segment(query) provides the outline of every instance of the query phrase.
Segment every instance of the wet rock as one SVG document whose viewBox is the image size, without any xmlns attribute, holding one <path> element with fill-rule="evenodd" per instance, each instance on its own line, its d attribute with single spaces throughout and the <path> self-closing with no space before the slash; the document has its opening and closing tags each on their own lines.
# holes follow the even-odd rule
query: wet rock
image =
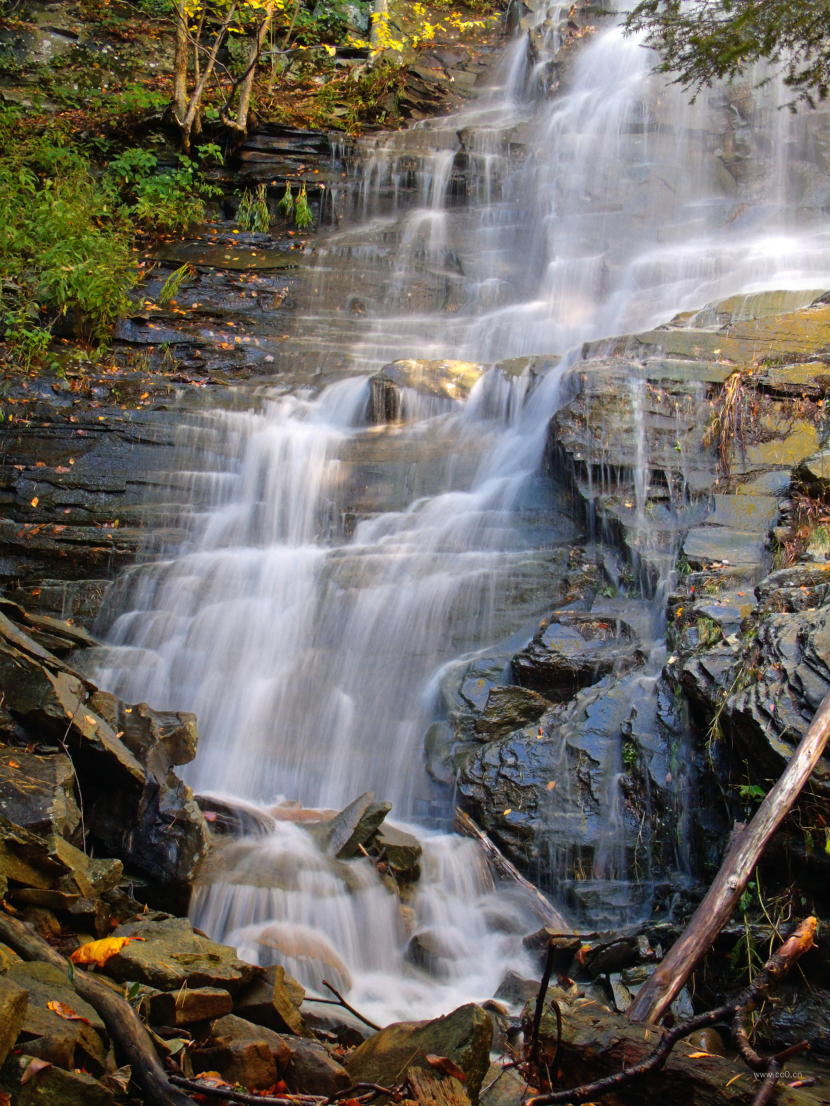
<svg viewBox="0 0 830 1106">
<path fill-rule="evenodd" d="M 407 417 L 407 407 L 413 404 L 407 393 L 444 403 L 444 409 L 450 409 L 455 401 L 466 398 L 472 386 L 482 374 L 482 367 L 474 363 L 450 361 L 403 360 L 389 364 L 371 378 L 370 419 L 376 423 L 392 422 Z M 414 414 L 423 413 L 419 406 Z"/>
<path fill-rule="evenodd" d="M 304 1005 L 302 1011 L 304 1022 L 316 1033 L 320 1033 L 327 1039 L 333 1038 L 341 1045 L 347 1048 L 352 1048 L 363 1043 L 374 1031 L 347 1011 L 327 1005 L 316 1006 L 314 999 L 308 999 Z"/>
<path fill-rule="evenodd" d="M 106 963 L 107 974 L 119 981 L 137 981 L 162 991 L 177 991 L 186 986 L 190 988 L 222 988 L 234 996 L 242 985 L 249 983 L 259 974 L 259 969 L 238 959 L 233 948 L 219 944 L 197 934 L 186 919 L 148 913 L 116 928 L 112 935 L 142 937 L 142 941 L 131 942 Z"/>
<path fill-rule="evenodd" d="M 70 841 L 76 840 L 80 829 L 81 819 L 75 792 L 75 774 L 70 759 L 63 754 L 39 755 L 21 749 L 1 747 L 0 752 L 0 811 L 13 822 L 42 836 L 55 833 Z"/>
<path fill-rule="evenodd" d="M 12 979 L 0 976 L 0 1067 L 4 1063 L 16 1041 L 25 1021 L 28 1003 L 28 992 Z"/>
<path fill-rule="evenodd" d="M 487 739 L 503 736 L 508 733 L 518 730 L 529 723 L 537 722 L 551 705 L 549 701 L 538 693 L 523 687 L 508 686 L 504 687 L 493 687 L 489 691 L 485 708 L 475 726 L 476 733 Z"/>
<path fill-rule="evenodd" d="M 385 822 L 378 830 L 374 837 L 374 843 L 383 853 L 385 860 L 394 871 L 402 873 L 411 871 L 418 863 L 422 854 L 422 847 L 415 836 Z"/>
<path fill-rule="evenodd" d="M 314 825 L 311 830 L 322 851 L 341 860 L 352 858 L 358 854 L 361 846 L 365 845 L 374 834 L 393 806 L 389 802 L 376 802 L 374 792 L 368 792 L 362 795 L 332 819 Z"/>
<path fill-rule="evenodd" d="M 18 1045 L 28 1055 L 38 1057 L 70 1071 L 76 1068 L 82 1068 L 97 1076 L 104 1073 L 109 1042 L 104 1024 L 96 1011 L 76 994 L 67 977 L 60 969 L 45 963 L 32 962 L 12 965 L 2 978 L 23 988 L 29 994 L 26 1015 Z M 72 1021 L 61 1017 L 48 1007 L 49 1002 L 60 1002 L 87 1021 Z"/>
<path fill-rule="evenodd" d="M 406 962 L 437 978 L 447 978 L 449 965 L 453 959 L 453 949 L 445 938 L 439 933 L 433 930 L 426 930 L 414 935 L 408 943 L 404 955 Z"/>
<path fill-rule="evenodd" d="M 234 1004 L 233 999 L 225 988 L 188 988 L 178 992 L 159 992 L 148 997 L 141 1007 L 148 1017 L 150 1024 L 175 1027 L 191 1025 L 198 1022 L 214 1020 L 231 1013 Z"/>
<path fill-rule="evenodd" d="M 617 619 L 559 613 L 554 615 L 538 632 L 529 646 L 513 658 L 512 665 L 515 678 L 525 687 L 532 688 L 553 700 L 568 701 L 580 689 L 596 682 L 605 675 L 615 670 L 621 671 L 640 661 L 631 627 Z"/>
<path fill-rule="evenodd" d="M 22 1086 L 21 1080 L 31 1060 L 30 1054 L 10 1056 L 0 1071 L 0 1090 L 10 1095 L 15 1106 L 109 1106 L 113 1101 L 113 1092 L 92 1076 L 82 1071 L 67 1070 L 59 1066 L 53 1066 L 42 1070 L 32 1079 Z"/>
<path fill-rule="evenodd" d="M 385 1027 L 353 1052 L 347 1062 L 347 1070 L 354 1081 L 380 1082 L 384 1087 L 399 1082 L 409 1065 L 424 1066 L 424 1054 L 435 1054 L 448 1057 L 461 1067 L 467 1076 L 466 1090 L 472 1102 L 476 1102 L 485 1075 L 489 1066 L 489 1054 L 493 1033 L 492 1023 L 486 1011 L 474 1004 L 468 1004 L 441 1018 L 422 1023 L 398 1023 Z"/>
<path fill-rule="evenodd" d="M 13 823 L 0 814 L 0 876 L 28 887 L 51 891 L 62 878 L 70 873 L 69 867 L 56 856 L 50 855 L 49 845 L 44 839 Z"/>
<path fill-rule="evenodd" d="M 491 1064 L 484 1079 L 482 1091 L 479 1098 L 479 1106 L 520 1106 L 531 1092 L 527 1084 L 518 1072 L 513 1068 L 505 1068 L 498 1064 Z"/>
<path fill-rule="evenodd" d="M 523 1005 L 538 994 L 540 984 L 538 980 L 525 979 L 515 972 L 511 971 L 507 973 L 495 992 L 495 998 L 500 999 L 512 1005 Z"/>
<path fill-rule="evenodd" d="M 142 703 L 132 708 L 99 691 L 42 648 L 0 613 L 0 682 L 8 710 L 27 727 L 69 745 L 84 798 L 86 828 L 107 855 L 119 857 L 160 883 L 187 883 L 207 850 L 209 831 L 189 789 L 172 773 L 172 766 L 193 759 L 196 735 L 194 716 L 152 711 Z"/>
<path fill-rule="evenodd" d="M 453 727 L 443 720 L 433 723 L 428 729 L 424 739 L 424 746 L 427 772 L 436 782 L 450 786 L 455 783 L 457 772 L 461 764 L 476 746 L 473 741 L 458 741 Z M 471 715 L 468 722 L 473 725 L 473 719 Z"/>
</svg>

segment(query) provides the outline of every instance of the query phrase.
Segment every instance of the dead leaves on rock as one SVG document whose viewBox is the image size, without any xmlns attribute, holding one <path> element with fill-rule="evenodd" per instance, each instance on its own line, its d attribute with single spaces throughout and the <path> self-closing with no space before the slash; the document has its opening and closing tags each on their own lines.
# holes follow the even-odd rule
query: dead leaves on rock
<svg viewBox="0 0 830 1106">
<path fill-rule="evenodd" d="M 122 948 L 132 941 L 144 941 L 142 937 L 110 937 L 86 943 L 73 952 L 70 959 L 73 964 L 80 965 L 92 965 L 103 967 L 107 960 L 120 952 Z"/>
<path fill-rule="evenodd" d="M 51 1063 L 37 1057 L 33 1057 L 22 1074 L 20 1081 L 22 1085 L 27 1083 L 34 1078 L 41 1072 L 52 1067 Z"/>
<path fill-rule="evenodd" d="M 64 1019 L 70 1021 L 76 1021 L 81 1022 L 87 1025 L 91 1024 L 87 1018 L 77 1013 L 67 1005 L 57 1000 L 52 1000 L 47 1003 L 48 1009 Z"/>
<path fill-rule="evenodd" d="M 426 1061 L 433 1069 L 443 1074 L 456 1079 L 462 1083 L 466 1083 L 467 1078 L 466 1074 L 457 1064 L 447 1057 L 431 1054 L 426 1054 Z"/>
</svg>

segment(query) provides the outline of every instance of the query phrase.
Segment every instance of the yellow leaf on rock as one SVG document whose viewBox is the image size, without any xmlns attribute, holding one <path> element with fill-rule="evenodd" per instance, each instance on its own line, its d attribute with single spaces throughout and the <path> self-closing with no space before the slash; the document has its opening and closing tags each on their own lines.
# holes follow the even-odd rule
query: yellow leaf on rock
<svg viewBox="0 0 830 1106">
<path fill-rule="evenodd" d="M 547 791 L 550 791 L 556 788 L 556 781 L 551 781 L 547 783 L 546 788 Z"/>
<path fill-rule="evenodd" d="M 50 1000 L 47 1004 L 48 1009 L 56 1014 L 60 1017 L 66 1020 L 83 1022 L 85 1024 L 90 1025 L 88 1019 L 77 1013 L 64 1003 L 56 1000 Z"/>
<path fill-rule="evenodd" d="M 689 1058 L 705 1058 L 710 1057 L 714 1055 L 704 1051 L 698 1051 L 689 1054 Z"/>
<path fill-rule="evenodd" d="M 31 506 L 33 507 L 37 507 L 39 500 L 37 496 L 35 496 L 31 501 Z"/>
<path fill-rule="evenodd" d="M 512 808 L 509 808 L 504 811 L 504 815 L 505 817 L 509 815 L 512 811 Z"/>
<path fill-rule="evenodd" d="M 130 942 L 136 940 L 141 941 L 145 938 L 137 937 L 111 937 L 85 943 L 72 953 L 70 960 L 75 964 L 89 964 L 103 966 L 109 958 L 119 953 L 122 948 Z"/>
</svg>

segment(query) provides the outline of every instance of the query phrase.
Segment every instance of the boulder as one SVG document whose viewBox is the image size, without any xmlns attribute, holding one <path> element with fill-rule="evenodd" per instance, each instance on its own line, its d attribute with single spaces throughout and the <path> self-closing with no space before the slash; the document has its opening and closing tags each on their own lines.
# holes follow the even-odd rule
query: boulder
<svg viewBox="0 0 830 1106">
<path fill-rule="evenodd" d="M 10 1101 L 17 1106 L 109 1106 L 113 1101 L 113 1092 L 92 1076 L 82 1071 L 67 1070 L 57 1065 L 41 1069 L 34 1077 L 21 1086 L 21 1080 L 31 1060 L 31 1055 L 11 1055 L 0 1070 L 0 1091 L 11 1096 Z"/>
<path fill-rule="evenodd" d="M 277 1082 L 277 1069 L 273 1054 L 266 1041 L 259 1039 L 236 1041 L 203 1049 L 192 1050 L 188 1058 L 192 1074 L 216 1070 L 227 1082 L 253 1090 L 269 1088 Z"/>
<path fill-rule="evenodd" d="M 452 408 L 454 402 L 465 399 L 484 370 L 479 364 L 456 361 L 401 360 L 388 364 L 370 379 L 369 421 L 377 424 L 396 421 L 412 414 L 411 407 L 418 413 L 425 409 L 417 405 L 417 397 L 428 403 L 432 399 L 436 411 Z"/>
<path fill-rule="evenodd" d="M 97 1011 L 77 995 L 64 972 L 52 965 L 38 962 L 13 964 L 2 977 L 3 983 L 12 983 L 25 990 L 28 996 L 27 1009 L 18 1045 L 27 1056 L 36 1056 L 68 1071 L 81 1068 L 99 1077 L 105 1070 L 109 1041 L 104 1024 Z M 49 1008 L 49 1002 L 58 1002 L 86 1020 L 68 1020 Z"/>
<path fill-rule="evenodd" d="M 322 851 L 341 860 L 353 858 L 375 833 L 393 806 L 389 802 L 376 802 L 374 792 L 366 792 L 342 811 L 329 820 L 313 825 L 310 831 L 316 839 Z"/>
<path fill-rule="evenodd" d="M 149 996 L 142 1008 L 147 1014 L 150 1024 L 174 1027 L 187 1026 L 199 1022 L 214 1020 L 231 1013 L 233 1006 L 233 998 L 226 989 L 209 987 L 195 988 L 188 987 L 178 992 L 157 992 Z"/>
<path fill-rule="evenodd" d="M 479 1005 L 467 1004 L 445 1016 L 431 1021 L 395 1023 L 382 1029 L 354 1051 L 345 1064 L 353 1082 L 376 1082 L 388 1087 L 400 1082 L 409 1066 L 426 1066 L 425 1055 L 434 1054 L 447 1057 L 460 1066 L 467 1076 L 466 1090 L 472 1102 L 476 1102 L 488 1067 L 493 1028 L 489 1015 Z"/>
<path fill-rule="evenodd" d="M 50 855 L 50 849 L 46 840 L 13 823 L 0 813 L 0 876 L 28 887 L 49 891 L 55 888 L 60 879 L 70 873 L 70 868 L 57 856 Z"/>
<path fill-rule="evenodd" d="M 520 729 L 529 723 L 537 722 L 551 706 L 550 702 L 537 692 L 518 686 L 503 686 L 490 688 L 485 708 L 475 726 L 476 733 L 485 740 L 505 735 Z"/>
<path fill-rule="evenodd" d="M 299 1011 L 305 994 L 304 990 L 285 970 L 280 964 L 266 970 L 265 978 L 255 979 L 241 990 L 234 1005 L 234 1011 L 239 1017 L 260 1026 L 265 1026 L 274 1031 L 289 1033 L 309 1038 L 311 1034 Z"/>
<path fill-rule="evenodd" d="M 542 626 L 528 646 L 514 657 L 512 663 L 514 677 L 524 688 L 531 688 L 554 701 L 568 701 L 582 688 L 595 683 L 605 675 L 614 671 L 622 671 L 641 661 L 631 627 L 617 618 L 597 617 L 562 612 L 553 615 Z"/>
<path fill-rule="evenodd" d="M 56 834 L 68 840 L 76 840 L 81 824 L 81 817 L 75 793 L 75 774 L 70 759 L 62 754 L 37 755 L 24 749 L 1 747 L 0 752 L 0 809 L 11 821 L 39 835 Z"/>
<path fill-rule="evenodd" d="M 433 930 L 425 930 L 413 935 L 407 945 L 404 955 L 404 960 L 428 974 L 437 978 L 447 978 L 450 973 L 450 966 L 454 959 L 454 951 L 448 942 L 437 932 Z"/>
<path fill-rule="evenodd" d="M 84 801 L 85 828 L 105 855 L 116 856 L 159 883 L 187 884 L 208 849 L 210 831 L 189 790 L 173 773 L 172 766 L 187 762 L 195 755 L 196 731 L 194 715 L 152 711 L 144 703 L 129 707 L 110 695 L 97 691 L 93 685 L 40 645 L 0 612 L 0 683 L 6 708 L 28 731 L 68 744 Z"/>
<path fill-rule="evenodd" d="M 7 945 L 0 943 L 0 978 L 13 964 L 22 963 L 21 958 Z"/>
<path fill-rule="evenodd" d="M 144 940 L 131 942 L 106 962 L 106 973 L 118 981 L 137 981 L 161 991 L 177 991 L 183 988 L 222 988 L 234 996 L 243 985 L 251 982 L 260 972 L 259 968 L 238 959 L 234 949 L 217 943 L 197 934 L 186 919 L 153 913 L 137 916 L 134 920 L 116 928 L 112 935 L 140 937 Z"/>
<path fill-rule="evenodd" d="M 28 992 L 12 979 L 0 977 L 0 1068 L 5 1061 L 15 1043 L 20 1032 L 25 1022 L 28 1004 Z"/>
<path fill-rule="evenodd" d="M 385 822 L 378 830 L 374 837 L 374 843 L 383 853 L 385 860 L 395 872 L 410 872 L 418 863 L 422 854 L 422 847 L 415 836 Z"/>
</svg>

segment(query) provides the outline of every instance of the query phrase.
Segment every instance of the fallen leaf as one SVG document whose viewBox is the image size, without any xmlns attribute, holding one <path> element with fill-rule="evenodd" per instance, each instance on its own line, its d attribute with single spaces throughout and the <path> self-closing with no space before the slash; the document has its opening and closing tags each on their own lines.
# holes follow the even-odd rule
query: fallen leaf
<svg viewBox="0 0 830 1106">
<path fill-rule="evenodd" d="M 509 808 L 504 811 L 504 815 L 505 817 L 512 813 L 512 808 Z"/>
<path fill-rule="evenodd" d="M 39 500 L 37 496 L 35 496 L 31 501 L 31 506 L 33 507 L 37 507 L 38 505 Z"/>
<path fill-rule="evenodd" d="M 0 1092 L 0 1106 L 11 1106 L 11 1098 L 10 1093 L 6 1092 Z"/>
<path fill-rule="evenodd" d="M 144 941 L 142 937 L 111 937 L 85 943 L 72 953 L 70 960 L 75 964 L 91 964 L 103 966 L 109 958 L 119 953 L 121 949 L 131 941 Z"/>
<path fill-rule="evenodd" d="M 47 1002 L 47 1008 L 63 1019 L 71 1021 L 78 1021 L 88 1025 L 92 1024 L 83 1016 L 78 1014 L 67 1005 L 57 1000 L 51 1000 Z"/>
<path fill-rule="evenodd" d="M 20 767 L 18 763 L 12 760 L 8 761 L 8 766 L 11 768 L 18 768 Z"/>
<path fill-rule="evenodd" d="M 688 1058 L 704 1058 L 711 1057 L 715 1054 L 711 1054 L 705 1051 L 699 1051 L 690 1053 Z"/>
<path fill-rule="evenodd" d="M 556 788 L 556 781 L 549 781 L 546 785 L 546 791 L 550 791 Z"/>
<path fill-rule="evenodd" d="M 729 1081 L 726 1085 L 726 1087 L 728 1087 L 742 1077 L 742 1073 L 739 1073 L 739 1074 L 735 1076 L 731 1079 Z"/>
<path fill-rule="evenodd" d="M 101 1082 L 109 1089 L 113 1091 L 117 1094 L 126 1094 L 132 1077 L 132 1071 L 130 1065 L 126 1065 L 107 1075 L 101 1078 Z"/>
<path fill-rule="evenodd" d="M 42 1071 L 51 1068 L 52 1064 L 37 1057 L 33 1057 L 27 1066 L 20 1080 L 21 1084 L 25 1084 L 38 1075 Z"/>
<path fill-rule="evenodd" d="M 467 1078 L 465 1072 L 454 1062 L 450 1059 L 446 1057 L 433 1054 L 427 1054 L 426 1059 L 430 1066 L 446 1075 L 456 1078 L 461 1082 L 465 1083 Z"/>
</svg>

